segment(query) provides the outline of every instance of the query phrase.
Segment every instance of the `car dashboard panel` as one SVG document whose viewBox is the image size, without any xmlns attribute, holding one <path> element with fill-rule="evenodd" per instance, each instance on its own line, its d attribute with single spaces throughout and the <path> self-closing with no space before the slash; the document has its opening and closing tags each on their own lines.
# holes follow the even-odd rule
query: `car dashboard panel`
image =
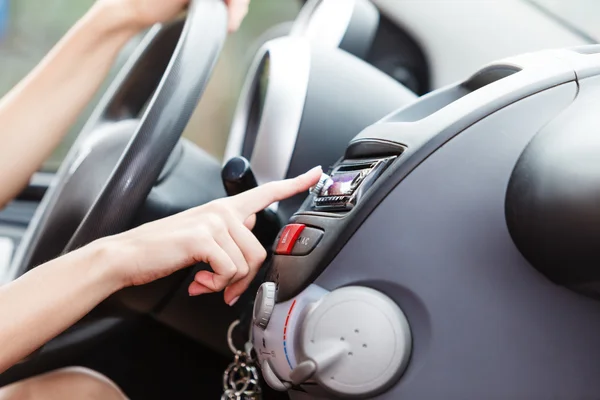
<svg viewBox="0 0 600 400">
<path fill-rule="evenodd" d="M 581 295 L 591 293 L 571 280 L 557 281 L 553 271 L 529 256 L 519 251 L 523 239 L 506 222 L 507 214 L 526 195 L 522 190 L 506 197 L 507 183 L 518 177 L 537 187 L 550 178 L 530 166 L 551 165 L 552 158 L 545 156 L 564 152 L 564 142 L 554 140 L 560 134 L 567 141 L 577 131 L 581 139 L 573 143 L 571 159 L 585 160 L 586 143 L 595 146 L 597 116 L 587 105 L 600 97 L 600 47 L 543 51 L 498 61 L 450 88 L 435 91 L 362 131 L 352 141 L 345 156 L 333 166 L 279 235 L 266 283 L 262 286 L 255 300 L 253 338 L 265 378 L 271 387 L 291 393 L 291 398 L 427 398 L 478 399 L 492 383 L 496 397 L 548 398 L 559 392 L 570 393 L 566 398 L 587 397 L 600 390 L 598 382 L 581 385 L 580 373 L 600 374 L 597 363 L 600 343 L 584 333 L 600 327 L 600 305 Z M 404 149 L 354 205 L 348 202 L 366 181 L 365 166 L 377 165 L 376 157 L 392 143 Z M 579 188 L 577 192 L 559 193 L 562 203 L 598 199 L 598 191 Z M 559 362 L 539 368 L 536 355 L 549 353 Z M 563 180 L 573 161 L 553 168 Z M 466 348 L 477 356 L 462 359 Z M 514 165 L 524 156 L 528 157 L 517 170 Z M 530 145 L 537 145 L 535 153 L 524 151 Z M 533 164 L 530 153 L 543 158 Z M 597 162 L 584 164 L 597 171 Z M 322 198 L 331 208 L 321 209 Z M 379 343 L 389 351 L 379 353 Z M 548 313 L 548 307 L 562 312 Z"/>
</svg>

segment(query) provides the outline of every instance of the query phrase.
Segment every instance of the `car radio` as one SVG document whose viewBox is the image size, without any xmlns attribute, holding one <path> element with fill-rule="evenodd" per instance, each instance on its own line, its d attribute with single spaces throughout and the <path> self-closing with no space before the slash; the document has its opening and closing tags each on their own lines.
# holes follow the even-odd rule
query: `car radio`
<svg viewBox="0 0 600 400">
<path fill-rule="evenodd" d="M 383 158 L 362 160 L 346 160 L 339 165 L 332 171 L 331 176 L 325 175 L 315 187 L 313 191 L 315 195 L 313 202 L 313 209 L 320 211 L 347 211 L 353 208 L 368 189 L 393 161 L 396 157 Z"/>
</svg>

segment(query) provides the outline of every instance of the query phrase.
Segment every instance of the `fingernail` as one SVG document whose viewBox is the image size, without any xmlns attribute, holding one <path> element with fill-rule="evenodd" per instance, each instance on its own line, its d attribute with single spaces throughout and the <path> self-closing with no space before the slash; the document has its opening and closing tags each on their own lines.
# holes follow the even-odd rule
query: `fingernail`
<svg viewBox="0 0 600 400">
<path fill-rule="evenodd" d="M 204 294 L 211 293 L 212 291 L 208 288 L 204 286 L 198 285 L 194 285 L 189 288 L 189 295 L 193 297 L 194 296 L 198 296 Z"/>
<path fill-rule="evenodd" d="M 322 173 L 322 166 L 319 166 L 315 167 L 306 172 L 305 175 L 309 175 L 314 172 L 317 171 L 321 171 Z"/>
<path fill-rule="evenodd" d="M 233 307 L 238 301 L 240 297 L 241 296 L 239 296 L 235 298 L 229 302 L 229 306 Z"/>
</svg>

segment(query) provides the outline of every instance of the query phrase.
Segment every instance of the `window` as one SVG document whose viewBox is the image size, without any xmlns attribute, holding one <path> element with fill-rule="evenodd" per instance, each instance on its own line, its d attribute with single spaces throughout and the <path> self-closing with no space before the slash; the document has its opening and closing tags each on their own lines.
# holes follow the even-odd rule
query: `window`
<svg viewBox="0 0 600 400">
<path fill-rule="evenodd" d="M 256 40 L 268 29 L 279 23 L 289 21 L 294 19 L 301 5 L 298 0 L 252 0 L 249 14 L 240 30 L 229 37 L 212 79 L 198 108 L 184 134 L 188 138 L 215 156 L 221 157 L 225 147 L 233 114 L 249 62 L 254 53 Z M 0 95 L 3 95 L 30 71 L 75 22 L 93 4 L 95 0 L 0 0 L 0 83 Z M 44 166 L 46 170 L 56 170 L 98 99 L 99 94 L 71 130 L 66 139 Z M 133 47 L 133 43 L 125 48 L 112 73 L 111 78 L 121 65 Z"/>
</svg>

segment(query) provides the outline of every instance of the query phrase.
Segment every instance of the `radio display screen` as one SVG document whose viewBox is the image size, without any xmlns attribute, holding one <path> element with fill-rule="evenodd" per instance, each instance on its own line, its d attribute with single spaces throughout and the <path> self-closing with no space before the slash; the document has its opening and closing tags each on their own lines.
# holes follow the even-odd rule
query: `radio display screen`
<svg viewBox="0 0 600 400">
<path fill-rule="evenodd" d="M 344 212 L 352 210 L 361 200 L 386 168 L 397 156 L 378 159 L 369 159 L 347 160 L 337 164 L 329 174 L 324 174 L 319 182 L 314 189 L 315 196 L 312 202 L 312 210 L 331 212 L 340 211 Z"/>
<path fill-rule="evenodd" d="M 364 170 L 354 170 L 356 171 L 340 172 L 333 175 L 330 180 L 326 183 L 321 192 L 320 196 L 347 196 L 352 195 L 354 191 L 364 176 Z"/>
</svg>

